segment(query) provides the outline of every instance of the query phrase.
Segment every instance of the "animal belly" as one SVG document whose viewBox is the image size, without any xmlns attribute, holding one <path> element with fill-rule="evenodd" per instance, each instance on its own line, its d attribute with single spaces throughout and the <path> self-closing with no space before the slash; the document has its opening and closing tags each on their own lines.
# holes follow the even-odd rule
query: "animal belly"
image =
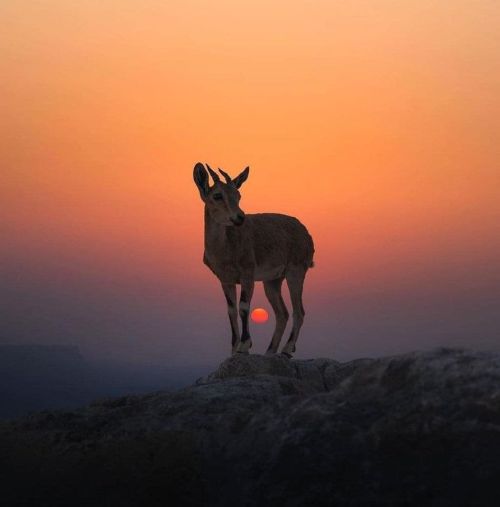
<svg viewBox="0 0 500 507">
<path fill-rule="evenodd" d="M 284 277 L 285 265 L 272 266 L 268 265 L 261 265 L 256 267 L 254 273 L 254 279 L 257 281 L 267 281 L 275 279 Z"/>
</svg>

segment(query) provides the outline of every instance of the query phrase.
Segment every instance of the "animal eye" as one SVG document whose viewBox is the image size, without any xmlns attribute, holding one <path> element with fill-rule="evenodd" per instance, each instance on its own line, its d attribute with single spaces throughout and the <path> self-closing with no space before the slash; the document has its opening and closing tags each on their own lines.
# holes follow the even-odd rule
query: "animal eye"
<svg viewBox="0 0 500 507">
<path fill-rule="evenodd" d="M 213 195 L 213 199 L 216 200 L 220 200 L 222 199 L 222 195 L 221 193 L 217 193 Z"/>
</svg>

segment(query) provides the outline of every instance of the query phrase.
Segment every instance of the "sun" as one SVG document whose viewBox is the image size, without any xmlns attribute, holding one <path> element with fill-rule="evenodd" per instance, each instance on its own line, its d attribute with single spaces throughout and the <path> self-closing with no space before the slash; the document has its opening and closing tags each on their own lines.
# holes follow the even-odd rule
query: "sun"
<svg viewBox="0 0 500 507">
<path fill-rule="evenodd" d="M 268 312 L 265 309 L 261 308 L 255 308 L 251 313 L 251 317 L 254 322 L 259 323 L 264 323 L 268 321 L 269 316 Z"/>
</svg>

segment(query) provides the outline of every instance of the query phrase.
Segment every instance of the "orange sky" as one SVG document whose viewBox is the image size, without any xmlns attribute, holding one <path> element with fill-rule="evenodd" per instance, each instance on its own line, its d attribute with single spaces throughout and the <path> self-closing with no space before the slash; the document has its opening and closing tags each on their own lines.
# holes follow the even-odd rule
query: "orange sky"
<svg viewBox="0 0 500 507">
<path fill-rule="evenodd" d="M 500 142 L 500 3 L 489 0 L 464 1 L 391 0 L 373 1 L 176 1 L 88 0 L 79 2 L 11 0 L 0 3 L 0 92 L 1 242 L 8 270 L 34 277 L 55 273 L 64 280 L 98 288 L 104 278 L 180 291 L 184 305 L 201 304 L 192 294 L 218 298 L 217 312 L 225 316 L 223 300 L 210 274 L 202 264 L 202 206 L 192 180 L 192 167 L 198 160 L 235 174 L 250 164 L 252 174 L 242 190 L 245 212 L 274 211 L 297 215 L 308 227 L 316 241 L 316 266 L 309 279 L 310 299 L 367 292 L 413 290 L 440 279 L 435 288 L 462 291 L 498 288 L 500 235 Z"/>
</svg>

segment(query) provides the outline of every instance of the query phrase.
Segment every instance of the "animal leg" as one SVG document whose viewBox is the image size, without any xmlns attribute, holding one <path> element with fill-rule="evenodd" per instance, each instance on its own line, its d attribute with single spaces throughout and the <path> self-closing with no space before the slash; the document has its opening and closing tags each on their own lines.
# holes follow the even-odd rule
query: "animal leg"
<svg viewBox="0 0 500 507">
<path fill-rule="evenodd" d="M 289 338 L 281 352 L 291 358 L 296 349 L 296 344 L 304 319 L 305 313 L 302 301 L 303 284 L 305 276 L 305 272 L 301 270 L 295 270 L 287 273 L 286 278 L 290 293 L 291 300 L 293 308 L 293 327 Z"/>
<path fill-rule="evenodd" d="M 289 315 L 288 311 L 281 294 L 281 289 L 283 280 L 282 278 L 269 281 L 264 281 L 263 283 L 266 296 L 273 309 L 275 316 L 275 329 L 271 341 L 265 355 L 271 355 L 277 352 L 281 339 L 285 330 Z"/>
<path fill-rule="evenodd" d="M 250 303 L 253 295 L 254 287 L 254 281 L 253 280 L 246 280 L 241 282 L 241 291 L 239 307 L 239 312 L 242 323 L 242 332 L 240 341 L 236 349 L 237 352 L 242 353 L 247 353 L 251 347 L 252 343 L 249 331 L 249 321 Z"/>
<path fill-rule="evenodd" d="M 238 316 L 237 303 L 236 284 L 224 284 L 223 282 L 222 287 L 226 299 L 228 314 L 229 318 L 231 327 L 232 337 L 231 344 L 232 342 L 232 353 L 234 354 L 239 341 L 239 335 Z"/>
</svg>

